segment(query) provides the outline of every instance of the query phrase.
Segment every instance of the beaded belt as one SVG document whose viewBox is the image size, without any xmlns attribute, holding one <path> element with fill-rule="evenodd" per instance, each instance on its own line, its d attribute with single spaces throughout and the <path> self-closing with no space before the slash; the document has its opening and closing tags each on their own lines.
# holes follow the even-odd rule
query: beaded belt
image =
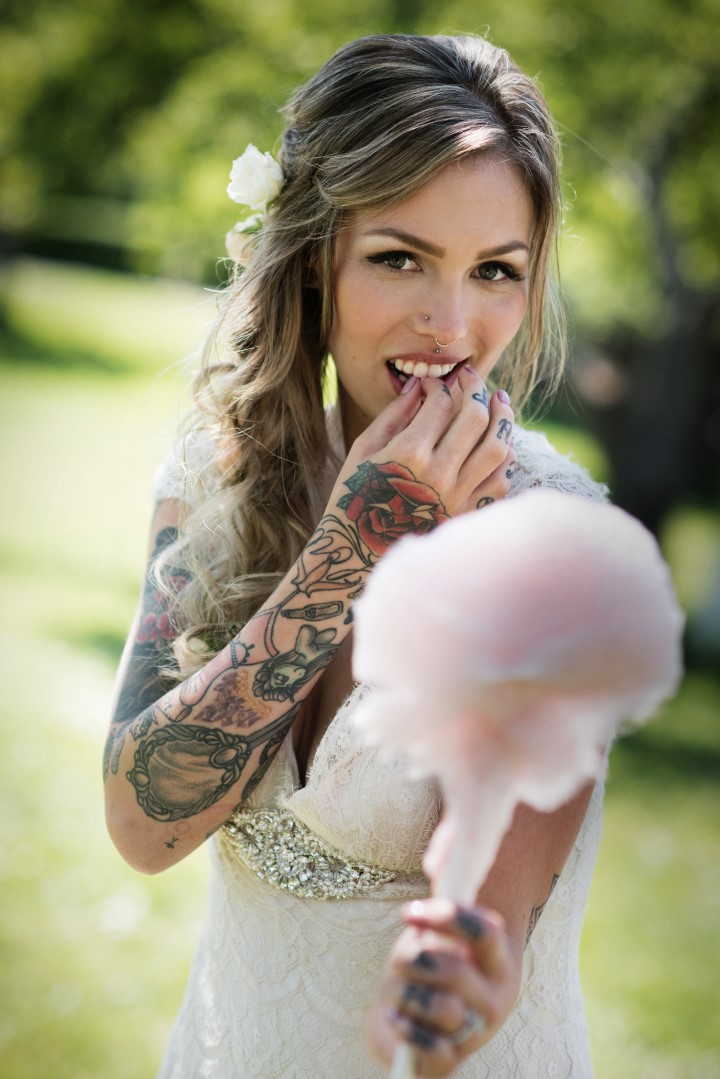
<svg viewBox="0 0 720 1079">
<path fill-rule="evenodd" d="M 291 812 L 281 808 L 254 809 L 242 806 L 222 827 L 219 834 L 248 867 L 263 881 L 304 898 L 321 899 L 349 898 L 376 890 L 397 877 L 395 872 L 359 862 L 351 861 L 313 832 Z"/>
</svg>

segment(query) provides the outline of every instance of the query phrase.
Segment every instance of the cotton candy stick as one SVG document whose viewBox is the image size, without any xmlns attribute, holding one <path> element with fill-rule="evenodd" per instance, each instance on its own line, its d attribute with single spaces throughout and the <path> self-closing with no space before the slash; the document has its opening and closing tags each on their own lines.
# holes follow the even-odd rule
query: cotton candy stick
<svg viewBox="0 0 720 1079">
<path fill-rule="evenodd" d="M 356 724 L 367 741 L 406 754 L 412 774 L 438 777 L 443 795 L 443 816 L 422 862 L 435 893 L 472 904 L 490 868 L 519 801 L 546 812 L 558 807 L 601 771 L 606 750 L 621 722 L 641 723 L 676 689 L 681 675 L 682 617 L 666 567 L 653 537 L 633 518 L 618 508 L 540 489 L 447 522 L 425 537 L 404 539 L 377 566 L 355 611 L 354 674 L 373 687 L 356 711 Z M 406 1048 L 395 1062 L 394 1079 L 410 1075 Z"/>
</svg>

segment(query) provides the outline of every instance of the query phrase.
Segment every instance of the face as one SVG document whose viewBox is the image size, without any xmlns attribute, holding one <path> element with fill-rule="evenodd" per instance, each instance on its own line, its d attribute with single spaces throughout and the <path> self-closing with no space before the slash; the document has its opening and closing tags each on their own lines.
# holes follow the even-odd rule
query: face
<svg viewBox="0 0 720 1079">
<path fill-rule="evenodd" d="M 469 362 L 486 379 L 521 325 L 528 302 L 528 261 L 534 221 L 532 202 L 515 167 L 500 160 L 476 157 L 448 166 L 413 197 L 385 211 L 357 213 L 338 238 L 334 271 L 334 315 L 328 346 L 337 367 L 345 437 L 349 445 L 399 392 L 409 375 L 440 377 L 451 383 L 455 366 Z"/>
</svg>

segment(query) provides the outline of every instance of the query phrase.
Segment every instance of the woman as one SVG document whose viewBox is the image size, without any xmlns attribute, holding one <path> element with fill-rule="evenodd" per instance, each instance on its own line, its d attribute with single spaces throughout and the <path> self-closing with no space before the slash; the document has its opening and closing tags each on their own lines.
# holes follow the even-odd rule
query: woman
<svg viewBox="0 0 720 1079">
<path fill-rule="evenodd" d="M 350 660 L 352 605 L 377 561 L 402 534 L 425 532 L 452 517 L 539 484 L 604 497 L 581 470 L 559 457 L 541 437 L 514 428 L 514 413 L 543 373 L 551 385 L 561 374 L 562 332 L 549 272 L 560 220 L 557 140 L 543 98 L 503 51 L 478 38 L 385 36 L 362 39 L 340 50 L 290 101 L 281 156 L 281 188 L 262 224 L 247 265 L 230 286 L 198 385 L 195 424 L 160 476 L 146 591 L 124 655 L 106 755 L 107 816 L 112 837 L 127 860 L 143 872 L 157 872 L 175 863 L 213 834 L 210 908 L 186 997 L 161 1074 L 165 1077 L 378 1076 L 401 1039 L 411 1043 L 418 1076 L 587 1076 L 591 1075 L 576 967 L 577 938 L 599 827 L 599 798 L 589 789 L 551 816 L 520 808 L 473 910 L 429 898 L 419 862 L 440 811 L 434 786 L 405 778 L 401 761 L 386 761 L 354 742 L 351 717 L 362 688 L 353 690 Z M 338 406 L 324 413 L 322 387 L 329 354 L 338 370 Z"/>
</svg>

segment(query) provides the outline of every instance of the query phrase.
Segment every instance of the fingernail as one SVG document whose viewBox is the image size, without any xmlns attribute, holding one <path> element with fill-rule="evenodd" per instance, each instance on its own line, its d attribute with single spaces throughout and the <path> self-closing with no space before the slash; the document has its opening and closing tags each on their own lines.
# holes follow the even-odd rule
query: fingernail
<svg viewBox="0 0 720 1079">
<path fill-rule="evenodd" d="M 465 364 L 464 369 L 470 373 L 474 374 L 476 373 L 474 369 L 471 364 Z"/>
<path fill-rule="evenodd" d="M 504 404 L 510 404 L 510 397 L 504 389 L 497 390 L 497 398 Z"/>
<path fill-rule="evenodd" d="M 420 1024 L 411 1021 L 407 1039 L 410 1043 L 421 1049 L 428 1050 L 434 1049 L 437 1044 L 438 1038 L 436 1034 Z"/>
<path fill-rule="evenodd" d="M 432 954 L 426 951 L 422 951 L 412 961 L 410 965 L 417 969 L 425 971 L 437 971 L 439 968 L 439 962 Z"/>
<path fill-rule="evenodd" d="M 414 376 L 410 376 L 403 386 L 399 395 L 403 395 L 410 391 L 413 387 L 418 381 L 418 377 Z"/>
<path fill-rule="evenodd" d="M 402 990 L 401 996 L 401 1000 L 404 1005 L 416 1005 L 425 1012 L 429 1012 L 432 1008 L 435 991 L 431 986 L 421 985 L 414 983 L 405 983 Z"/>
<path fill-rule="evenodd" d="M 475 913 L 462 909 L 458 911 L 455 921 L 458 927 L 467 937 L 474 941 L 481 939 L 485 934 L 485 927 L 481 919 Z"/>
</svg>

